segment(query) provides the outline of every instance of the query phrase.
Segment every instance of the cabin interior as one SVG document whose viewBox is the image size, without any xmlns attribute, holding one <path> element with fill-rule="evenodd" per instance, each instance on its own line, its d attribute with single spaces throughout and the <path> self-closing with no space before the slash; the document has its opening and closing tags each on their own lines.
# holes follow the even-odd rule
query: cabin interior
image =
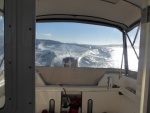
<svg viewBox="0 0 150 113">
<path fill-rule="evenodd" d="M 31 2 L 30 0 L 21 0 L 19 1 L 15 0 L 15 3 L 10 4 L 9 0 L 0 0 L 0 38 L 2 37 L 0 45 L 0 106 L 4 111 L 8 103 L 11 104 L 18 109 L 15 113 L 19 113 L 20 110 L 28 111 L 28 113 L 32 111 L 36 113 L 149 113 L 147 112 L 141 112 L 141 106 L 147 105 L 142 103 L 143 88 L 143 83 L 148 83 L 141 77 L 146 76 L 143 72 L 147 73 L 148 58 L 146 57 L 149 46 L 149 44 L 143 36 L 147 37 L 145 31 L 145 21 L 141 15 L 145 4 L 140 0 L 36 0 Z M 47 24 L 51 23 L 58 24 L 62 22 L 64 25 L 68 23 L 73 23 L 108 27 L 116 30 L 120 33 L 121 43 L 118 47 L 122 47 L 119 63 L 115 60 L 113 61 L 118 63 L 118 67 L 104 66 L 93 66 L 79 65 L 79 58 L 74 58 L 75 54 L 68 56 L 61 57 L 61 66 L 53 65 L 45 63 L 41 64 L 43 56 L 39 58 L 41 62 L 36 63 L 37 57 L 41 51 L 42 55 L 45 51 L 41 49 L 37 49 L 41 43 L 45 44 L 48 43 L 48 47 L 53 46 L 53 44 L 48 42 L 37 42 L 39 36 L 38 31 L 39 24 L 44 24 L 43 31 L 47 31 Z M 93 57 L 89 55 L 88 57 L 82 57 L 82 61 L 86 59 L 85 63 L 90 64 L 87 59 Z M 61 50 L 63 48 L 55 46 L 55 48 L 46 50 L 47 53 L 57 48 Z M 102 47 L 96 44 L 96 47 L 103 48 L 107 48 L 105 44 Z M 96 62 L 105 64 L 99 58 Z M 136 59 L 137 63 L 133 65 L 133 60 Z M 94 47 L 92 42 L 88 44 L 93 46 L 90 47 Z M 28 104 L 33 107 L 29 107 L 25 103 L 30 103 Z M 138 45 L 134 45 L 138 39 Z M 116 39 L 114 36 L 110 41 Z M 53 55 L 51 52 L 46 55 Z M 131 63 L 134 69 L 130 68 Z M 13 12 L 17 16 L 12 16 Z M 134 34 L 129 35 L 134 30 Z M 130 55 L 134 53 L 134 58 Z M 64 41 L 63 44 L 69 44 Z M 108 48 L 113 47 L 110 44 Z M 31 91 L 31 97 L 28 91 Z M 17 4 L 15 8 L 13 4 Z M 106 31 L 106 35 L 110 33 Z M 132 53 L 128 52 L 132 49 Z M 99 57 L 103 53 L 99 53 Z M 10 92 L 9 88 L 13 88 Z M 31 102 L 27 102 L 30 100 L 34 100 Z M 147 64 L 144 59 L 147 59 Z M 97 54 L 92 53 L 93 56 Z M 71 45 L 75 43 L 69 43 Z M 76 51 L 79 51 L 77 47 Z M 59 27 L 55 30 L 57 31 Z M 144 110 L 147 109 L 143 107 Z M 52 56 L 47 58 L 54 57 Z M 59 43 L 60 45 L 61 39 Z"/>
<path fill-rule="evenodd" d="M 48 110 L 51 112 L 49 113 L 54 112 L 58 113 L 63 112 L 72 112 L 74 111 L 68 111 L 73 108 L 75 109 L 77 106 L 78 112 L 87 113 L 133 113 L 134 111 L 135 104 L 136 88 L 136 80 L 137 79 L 124 76 L 120 76 L 119 70 L 109 69 L 100 69 L 74 68 L 66 68 L 64 69 L 60 68 L 40 67 L 35 68 L 40 71 L 36 75 L 36 111 L 37 113 L 41 113 L 42 110 Z M 62 85 L 58 84 L 54 85 L 50 85 L 47 83 L 56 83 L 54 82 L 58 81 L 63 84 L 69 83 L 66 85 Z M 131 72 L 130 75 L 136 75 L 137 73 L 135 72 Z M 52 79 L 48 79 L 49 77 L 50 76 L 52 77 Z M 98 77 L 98 81 L 95 82 L 95 81 Z M 49 74 L 52 73 L 54 74 L 52 75 Z M 62 79 L 65 77 L 67 79 Z"/>
</svg>

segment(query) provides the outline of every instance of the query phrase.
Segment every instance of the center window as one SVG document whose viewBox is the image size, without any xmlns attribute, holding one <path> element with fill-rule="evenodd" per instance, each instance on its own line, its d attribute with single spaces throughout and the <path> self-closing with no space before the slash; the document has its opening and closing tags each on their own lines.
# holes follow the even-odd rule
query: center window
<svg viewBox="0 0 150 113">
<path fill-rule="evenodd" d="M 80 67 L 91 68 L 121 68 L 122 56 L 123 49 L 122 45 L 123 45 L 122 37 L 122 33 L 117 29 L 109 27 L 97 25 L 80 23 L 68 22 L 45 22 L 41 23 L 37 23 L 36 26 L 36 66 L 40 66 L 59 67 L 71 67 L 76 68 Z"/>
</svg>

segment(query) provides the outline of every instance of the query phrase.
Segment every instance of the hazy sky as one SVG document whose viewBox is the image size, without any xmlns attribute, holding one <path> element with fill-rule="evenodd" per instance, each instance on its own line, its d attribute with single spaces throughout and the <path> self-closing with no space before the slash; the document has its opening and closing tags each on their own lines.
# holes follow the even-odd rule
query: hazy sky
<svg viewBox="0 0 150 113">
<path fill-rule="evenodd" d="M 4 21 L 2 16 L 0 16 L 0 36 L 3 36 L 4 34 Z"/>
<path fill-rule="evenodd" d="M 36 26 L 36 38 L 39 39 L 43 39 L 54 40 L 62 42 L 78 43 L 85 44 L 100 45 L 117 44 L 122 44 L 122 34 L 118 29 L 109 27 L 102 26 L 96 25 L 87 24 L 75 23 L 67 22 L 69 23 L 63 22 L 52 22 L 50 23 L 37 23 Z M 135 28 L 134 32 L 129 33 L 130 37 L 131 35 L 131 39 L 132 41 L 135 35 L 136 30 Z"/>
<path fill-rule="evenodd" d="M 74 23 L 57 22 L 53 23 L 55 22 L 51 23 L 37 23 L 36 26 L 36 35 L 37 39 L 46 39 L 59 41 L 64 42 L 76 43 L 89 44 L 98 45 L 115 44 L 121 44 L 122 42 L 122 34 L 118 29 L 107 27 L 95 25 L 88 24 Z"/>
</svg>

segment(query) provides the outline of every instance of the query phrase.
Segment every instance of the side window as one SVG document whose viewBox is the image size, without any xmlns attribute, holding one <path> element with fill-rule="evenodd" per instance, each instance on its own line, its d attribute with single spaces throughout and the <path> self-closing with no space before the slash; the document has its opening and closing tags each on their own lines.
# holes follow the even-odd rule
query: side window
<svg viewBox="0 0 150 113">
<path fill-rule="evenodd" d="M 5 75 L 4 77 L 5 73 L 4 69 L 5 71 L 4 66 L 4 23 L 3 8 L 3 2 L 5 1 L 0 0 L 0 108 L 2 108 L 4 106 L 5 102 L 5 93 L 4 88 L 5 90 L 4 86 L 5 88 Z"/>
<path fill-rule="evenodd" d="M 138 71 L 138 63 L 139 51 L 140 37 L 140 27 L 137 27 L 132 30 L 133 31 L 128 32 L 128 36 L 129 36 L 127 40 L 128 54 L 128 62 L 129 70 L 134 71 Z M 132 46 L 131 44 L 132 42 Z"/>
</svg>

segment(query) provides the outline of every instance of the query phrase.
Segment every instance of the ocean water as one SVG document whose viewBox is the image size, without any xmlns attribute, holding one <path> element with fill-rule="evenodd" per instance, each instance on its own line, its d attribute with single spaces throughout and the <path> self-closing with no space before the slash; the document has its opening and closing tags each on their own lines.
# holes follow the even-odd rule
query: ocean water
<svg viewBox="0 0 150 113">
<path fill-rule="evenodd" d="M 36 40 L 36 57 L 35 55 L 36 61 L 35 60 L 36 66 L 42 66 L 59 67 L 63 67 L 63 59 L 67 57 L 72 57 L 76 59 L 78 63 L 77 67 L 99 68 L 121 68 L 121 63 L 123 50 L 122 45 L 100 45 L 101 46 L 93 45 L 88 45 L 64 43 L 59 42 L 55 41 L 47 40 L 49 41 L 43 40 L 38 40 L 40 39 Z M 135 71 L 137 71 L 138 65 L 138 61 L 131 47 L 129 47 L 128 50 L 129 58 L 128 56 L 129 64 L 129 69 Z M 124 62 L 122 67 L 124 68 Z M 138 53 L 138 48 L 136 50 Z"/>
<path fill-rule="evenodd" d="M 107 45 L 103 46 L 91 45 L 73 44 L 67 43 L 62 43 L 57 41 L 47 40 L 38 40 L 40 39 L 36 40 L 36 49 L 35 62 L 36 66 L 42 66 L 59 67 L 63 67 L 63 59 L 67 57 L 72 57 L 76 59 L 78 63 L 77 66 L 78 67 L 97 68 L 121 68 L 122 53 L 123 51 L 122 45 Z M 138 61 L 132 48 L 130 47 L 128 47 L 128 59 L 129 69 L 133 71 L 137 71 L 138 67 Z M 1 47 L 0 52 L 0 63 L 3 57 L 3 50 Z M 1 70 L 5 69 L 4 68 L 4 64 L 3 63 L 0 69 Z M 137 53 L 139 53 L 139 49 L 137 47 L 136 49 Z M 123 69 L 124 67 L 124 62 L 122 67 Z"/>
<path fill-rule="evenodd" d="M 91 45 L 73 44 L 67 43 L 62 43 L 57 41 L 47 40 L 38 40 L 40 39 L 36 40 L 36 49 L 35 62 L 36 66 L 42 66 L 59 67 L 63 67 L 63 59 L 67 57 L 72 57 L 76 59 L 78 63 L 77 66 L 78 67 L 97 68 L 121 68 L 122 53 L 123 51 L 122 45 L 107 45 L 103 46 Z M 138 61 L 132 48 L 130 47 L 128 47 L 128 59 L 129 69 L 133 71 L 137 71 L 138 67 Z M 3 49 L 4 48 L 0 47 L 0 63 L 3 57 Z M 1 70 L 5 69 L 4 68 L 4 64 L 3 63 L 0 69 Z M 137 47 L 136 49 L 137 53 L 139 53 L 139 49 Z M 123 69 L 124 67 L 124 62 L 122 67 Z"/>
</svg>

